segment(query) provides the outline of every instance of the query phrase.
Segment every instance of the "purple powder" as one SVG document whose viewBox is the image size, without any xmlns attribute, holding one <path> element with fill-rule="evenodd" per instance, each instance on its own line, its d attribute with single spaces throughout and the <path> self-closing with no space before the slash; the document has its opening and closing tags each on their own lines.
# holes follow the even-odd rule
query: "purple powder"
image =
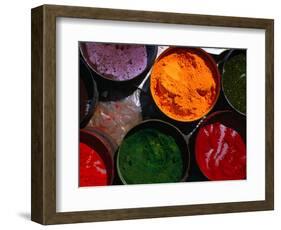
<svg viewBox="0 0 281 230">
<path fill-rule="evenodd" d="M 142 73 L 145 69 L 147 65 L 147 53 L 145 45 L 126 45 L 108 44 L 104 44 L 88 42 L 89 43 L 85 43 L 86 50 L 90 61 L 92 65 L 98 73 L 108 78 L 115 80 L 122 81 L 131 79 L 137 76 Z"/>
</svg>

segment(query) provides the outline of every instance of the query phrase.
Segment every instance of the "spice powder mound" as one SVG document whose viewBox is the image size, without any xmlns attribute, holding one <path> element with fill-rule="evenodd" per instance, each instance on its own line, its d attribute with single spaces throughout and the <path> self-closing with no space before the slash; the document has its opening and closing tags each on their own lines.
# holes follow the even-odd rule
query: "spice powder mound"
<svg viewBox="0 0 281 230">
<path fill-rule="evenodd" d="M 88 53 L 90 63 L 94 66 L 96 71 L 102 75 L 110 79 L 118 81 L 124 81 L 132 79 L 137 76 L 141 74 L 146 68 L 148 59 L 146 47 L 145 45 L 133 45 L 103 44 L 91 42 L 85 43 L 86 47 L 87 55 Z"/>
<path fill-rule="evenodd" d="M 169 53 L 161 58 L 154 64 L 151 75 L 151 90 L 152 96 L 159 109 L 170 118 L 180 121 L 193 121 L 202 117 L 210 111 L 217 98 L 217 85 L 213 68 L 209 62 L 197 52 L 191 49 L 181 48 L 183 49 L 177 49 L 173 52 Z"/>
<path fill-rule="evenodd" d="M 183 178 L 184 163 L 181 150 L 173 137 L 153 128 L 146 128 L 136 132 L 124 139 L 119 151 L 119 166 L 120 172 L 127 184 L 137 184 L 160 183 L 165 183 L 178 182 Z"/>
</svg>

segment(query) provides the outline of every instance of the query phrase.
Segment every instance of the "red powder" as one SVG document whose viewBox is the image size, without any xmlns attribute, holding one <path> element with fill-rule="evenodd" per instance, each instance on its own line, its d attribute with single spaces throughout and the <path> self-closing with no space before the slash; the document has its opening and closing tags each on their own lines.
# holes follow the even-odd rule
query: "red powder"
<svg viewBox="0 0 281 230">
<path fill-rule="evenodd" d="M 103 160 L 98 153 L 87 145 L 83 143 L 80 143 L 80 164 L 79 171 L 80 169 L 79 176 L 79 185 L 80 187 L 91 186 L 96 186 L 107 185 L 108 177 L 106 166 Z"/>
<path fill-rule="evenodd" d="M 216 123 L 207 125 L 201 128 L 198 133 L 196 140 L 195 146 L 196 158 L 198 164 L 201 170 L 206 177 L 211 180 L 231 180 L 246 179 L 246 147 L 244 142 L 242 138 L 239 133 L 232 129 L 223 125 L 217 121 Z"/>
</svg>

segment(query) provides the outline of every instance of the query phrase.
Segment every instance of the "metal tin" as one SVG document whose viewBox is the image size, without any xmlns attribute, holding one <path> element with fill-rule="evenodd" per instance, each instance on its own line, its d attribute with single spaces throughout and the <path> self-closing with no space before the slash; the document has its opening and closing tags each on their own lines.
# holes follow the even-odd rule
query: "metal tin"
<svg viewBox="0 0 281 230">
<path fill-rule="evenodd" d="M 220 94 L 221 84 L 221 76 L 216 63 L 212 56 L 202 49 L 201 48 L 185 47 L 171 47 L 167 49 L 156 59 L 155 63 L 167 55 L 172 53 L 175 52 L 180 49 L 180 50 L 184 49 L 191 50 L 207 60 L 210 64 L 212 68 L 214 74 L 214 78 L 216 82 L 216 97 L 211 107 L 201 116 L 195 119 L 186 121 L 187 120 L 177 119 L 173 118 L 175 117 L 170 116 L 163 111 L 157 104 L 150 86 L 150 93 L 153 99 L 154 103 L 161 112 L 166 116 L 173 120 L 181 122 L 192 122 L 200 120 L 203 117 L 211 111 L 215 105 L 218 99 Z M 151 82 L 151 78 L 150 76 L 150 80 Z"/>
<path fill-rule="evenodd" d="M 157 55 L 157 46 L 155 45 L 145 45 L 147 53 L 147 63 L 146 67 L 143 72 L 131 79 L 126 80 L 122 81 L 115 80 L 101 74 L 96 70 L 94 65 L 89 61 L 89 57 L 86 50 L 85 43 L 81 42 L 79 46 L 80 48 L 81 55 L 82 55 L 85 61 L 97 79 L 102 80 L 103 84 L 116 85 L 125 85 L 132 84 L 139 81 L 143 80 L 145 76 L 146 76 L 154 62 Z"/>
<path fill-rule="evenodd" d="M 99 130 L 90 128 L 85 128 L 87 129 L 81 129 L 80 132 L 80 142 L 87 144 L 87 145 L 96 150 L 105 163 L 108 175 L 109 175 L 108 184 L 109 185 L 113 184 L 114 179 L 115 175 L 115 170 L 114 159 L 115 153 L 117 149 L 117 145 L 112 140 L 109 136 L 103 133 Z"/>
<path fill-rule="evenodd" d="M 182 134 L 180 130 L 171 124 L 157 119 L 151 119 L 142 122 L 134 127 L 128 132 L 124 138 L 124 140 L 129 136 L 137 131 L 147 128 L 150 128 L 155 129 L 161 132 L 169 135 L 173 137 L 174 137 L 175 140 L 181 151 L 183 159 L 184 164 L 184 168 L 182 178 L 179 182 L 183 182 L 187 180 L 190 163 L 190 159 L 186 137 Z M 119 165 L 120 164 L 119 159 L 120 151 L 119 153 L 120 147 L 117 153 L 117 171 L 120 179 L 123 184 L 127 184 L 127 183 L 121 173 Z"/>
</svg>

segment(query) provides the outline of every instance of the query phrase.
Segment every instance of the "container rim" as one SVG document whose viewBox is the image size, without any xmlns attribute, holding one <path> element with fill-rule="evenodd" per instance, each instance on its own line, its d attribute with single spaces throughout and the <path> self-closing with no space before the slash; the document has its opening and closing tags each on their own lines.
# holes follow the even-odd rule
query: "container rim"
<svg viewBox="0 0 281 230">
<path fill-rule="evenodd" d="M 104 135 L 105 134 L 101 135 L 97 132 L 93 133 L 90 128 L 85 128 L 87 129 L 80 129 L 79 134 L 79 144 L 81 139 L 80 138 L 81 134 L 86 134 L 90 136 L 92 138 L 94 138 L 100 142 L 107 151 L 106 150 L 106 155 L 110 156 L 109 157 L 110 162 L 108 163 L 110 164 L 109 167 L 111 167 L 111 177 L 107 185 L 112 185 L 114 180 L 115 174 L 114 156 L 114 155 L 111 154 L 109 148 L 108 148 L 106 143 L 105 142 L 101 137 L 105 138 Z M 109 140 L 109 145 L 113 144 L 110 141 Z M 97 134 L 99 135 L 95 135 L 93 135 L 96 134 Z M 83 141 L 82 143 L 84 143 Z M 116 151 L 115 149 L 114 151 Z"/>
<path fill-rule="evenodd" d="M 245 54 L 246 58 L 247 57 L 245 49 L 231 49 L 227 51 L 229 52 L 228 53 L 231 52 L 230 55 L 226 58 L 222 64 L 222 67 L 221 72 L 222 70 L 221 77 L 221 89 L 224 96 L 226 100 L 230 107 L 238 113 L 246 116 L 247 112 L 247 105 L 246 108 L 246 112 L 244 113 L 237 109 L 230 101 L 225 93 L 224 87 L 224 83 L 223 79 L 224 75 L 224 69 L 225 63 L 233 57 L 240 54 Z M 247 64 L 247 59 L 246 61 L 246 66 Z M 246 80 L 246 84 L 247 86 L 247 82 Z M 229 54 L 225 54 L 227 55 Z M 247 76 L 247 73 L 246 74 Z"/>
<path fill-rule="evenodd" d="M 233 114 L 236 119 L 239 115 L 244 121 L 244 118 L 246 122 L 246 116 L 243 114 L 235 112 L 237 111 L 231 110 L 218 110 L 220 111 L 216 111 L 210 114 L 202 120 L 198 126 L 193 133 L 192 132 L 191 138 L 193 138 L 194 146 L 194 150 L 193 150 L 196 163 L 202 174 L 209 180 L 210 180 L 201 168 L 197 161 L 196 146 L 197 135 L 199 130 L 207 123 L 212 119 L 217 116 L 225 114 Z M 246 146 L 246 137 L 247 136 L 243 137 L 240 132 L 241 137 L 245 143 Z M 188 144 L 188 150 L 190 153 L 192 152 L 190 146 L 190 144 Z M 229 128 L 233 128 L 235 127 L 231 127 Z"/>
<path fill-rule="evenodd" d="M 84 128 L 87 124 L 91 118 L 94 113 L 95 110 L 97 106 L 99 99 L 99 94 L 96 81 L 95 81 L 93 76 L 87 65 L 82 58 L 79 58 L 79 80 L 80 78 L 80 71 L 81 65 L 83 65 L 83 68 L 87 69 L 87 71 L 91 79 L 91 81 L 93 84 L 92 91 L 93 89 L 93 97 L 91 98 L 93 101 L 90 106 L 89 109 L 89 113 L 85 116 L 82 117 L 80 122 L 80 112 L 79 115 L 79 122 L 80 128 Z M 80 98 L 80 84 L 79 86 L 79 100 Z M 81 64 L 82 62 L 83 64 Z M 80 105 L 80 102 L 79 103 Z"/>
<path fill-rule="evenodd" d="M 219 97 L 221 88 L 221 75 L 218 69 L 217 64 L 211 55 L 201 48 L 197 47 L 183 47 L 175 46 L 171 46 L 165 50 L 155 61 L 155 63 L 156 63 L 168 53 L 172 53 L 174 50 L 181 49 L 193 50 L 198 53 L 200 54 L 207 59 L 207 60 L 211 65 L 212 66 L 216 76 L 214 77 L 216 81 L 217 86 L 216 89 L 216 96 L 212 104 L 208 110 L 199 117 L 192 119 L 177 119 L 174 117 L 170 115 L 165 113 L 165 112 L 157 103 L 154 94 L 152 93 L 151 80 L 151 73 L 150 76 L 150 91 L 154 102 L 159 110 L 166 116 L 172 119 L 172 120 L 189 123 L 190 122 L 198 121 L 199 120 L 210 112 L 214 107 Z"/>
<path fill-rule="evenodd" d="M 130 129 L 124 137 L 123 140 L 125 140 L 125 139 L 130 132 L 137 127 L 151 122 L 158 123 L 162 125 L 165 125 L 172 129 L 176 130 L 180 135 L 185 143 L 187 152 L 185 153 L 182 152 L 182 155 L 186 154 L 186 166 L 184 170 L 182 178 L 180 181 L 174 183 L 182 182 L 186 182 L 187 179 L 189 175 L 190 163 L 190 153 L 188 150 L 188 135 L 184 135 L 177 127 L 170 123 L 159 119 L 148 119 L 139 123 Z M 119 164 L 120 160 L 119 161 L 120 153 L 120 148 L 122 144 L 122 142 L 119 147 L 117 152 L 117 156 L 116 165 L 117 173 L 121 181 L 124 185 L 142 185 L 140 184 L 128 184 L 124 178 L 120 170 Z M 161 183 L 154 183 L 157 184 L 165 184 L 165 182 Z M 153 183 L 148 183 L 151 184 L 155 184 Z"/>
<path fill-rule="evenodd" d="M 85 47 L 85 43 L 89 42 L 90 44 L 90 41 L 86 41 L 84 42 L 79 42 L 79 49 L 82 56 L 85 61 L 91 70 L 102 79 L 109 81 L 109 82 L 123 84 L 130 83 L 137 80 L 141 78 L 144 74 L 145 73 L 147 74 L 151 68 L 156 58 L 157 54 L 157 45 L 149 45 L 141 44 L 139 45 L 143 45 L 147 48 L 145 49 L 148 50 L 148 46 L 153 47 L 152 59 L 151 63 L 147 62 L 147 64 L 145 68 L 141 73 L 134 77 L 130 79 L 124 80 L 115 80 L 104 75 L 98 72 L 92 65 L 88 60 L 86 53 Z M 109 44 L 117 44 L 115 43 L 106 43 Z M 124 43 L 120 43 L 120 44 L 125 45 Z M 91 42 L 94 43 L 96 42 Z"/>
</svg>

